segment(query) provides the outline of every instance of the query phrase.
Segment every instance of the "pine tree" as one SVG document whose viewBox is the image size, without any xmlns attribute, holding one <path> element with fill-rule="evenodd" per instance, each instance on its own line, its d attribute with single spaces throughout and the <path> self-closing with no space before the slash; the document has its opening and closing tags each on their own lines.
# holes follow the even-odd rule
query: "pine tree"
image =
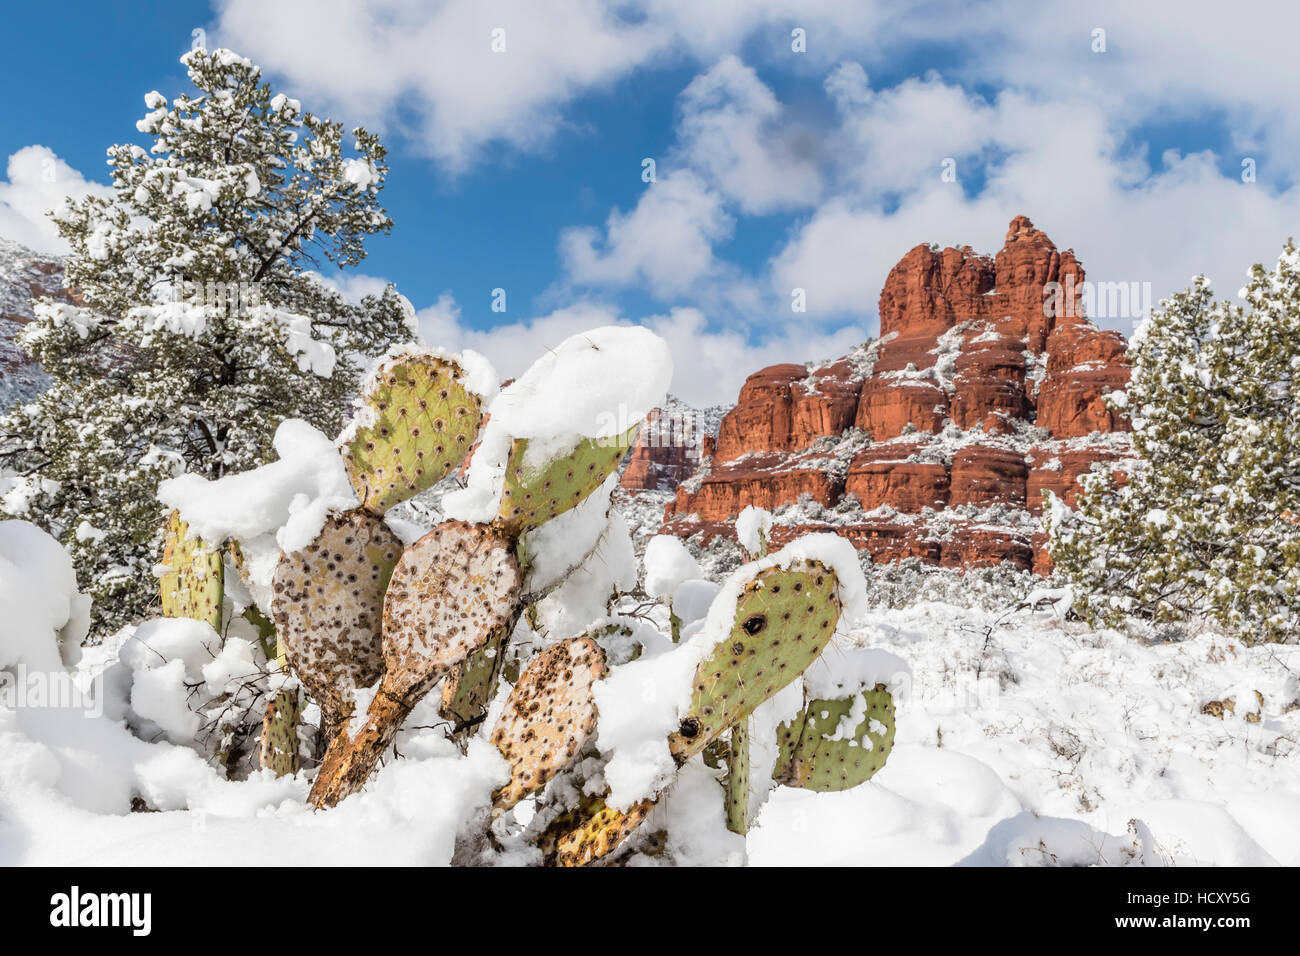
<svg viewBox="0 0 1300 956">
<path fill-rule="evenodd" d="M 1118 623 L 1128 613 L 1163 622 L 1205 613 L 1247 640 L 1295 640 L 1300 619 L 1300 254 L 1289 240 L 1272 271 L 1256 264 L 1240 294 L 1244 306 L 1215 300 L 1205 277 L 1198 277 L 1191 288 L 1163 302 L 1131 342 L 1132 379 L 1126 393 L 1112 398 L 1131 418 L 1136 462 L 1088 477 L 1077 513 L 1056 504 L 1049 517 L 1050 553 L 1058 569 L 1078 585 L 1076 608 L 1094 622 Z"/>
<path fill-rule="evenodd" d="M 227 50 L 195 50 L 181 59 L 197 92 L 171 101 L 154 91 L 144 97 L 149 112 L 136 126 L 154 145 L 115 145 L 107 151 L 114 193 L 67 203 L 50 215 L 72 248 L 65 276 L 80 304 L 41 300 L 20 342 L 53 378 L 43 396 L 0 417 L 0 464 L 11 478 L 0 480 L 0 514 L 34 520 L 72 549 L 82 586 L 95 596 L 95 624 L 102 630 L 140 617 L 154 599 L 161 513 L 155 495 L 159 481 L 185 470 L 214 478 L 268 461 L 275 428 L 285 418 L 304 418 L 327 432 L 338 429 L 367 357 L 414 337 L 413 312 L 393 288 L 352 305 L 311 272 L 325 260 L 346 268 L 364 259 L 364 238 L 392 228 L 378 197 L 388 171 L 379 138 L 359 128 L 353 131 L 353 150 L 345 150 L 342 126 L 302 111 L 300 103 L 263 84 L 258 67 Z"/>
</svg>

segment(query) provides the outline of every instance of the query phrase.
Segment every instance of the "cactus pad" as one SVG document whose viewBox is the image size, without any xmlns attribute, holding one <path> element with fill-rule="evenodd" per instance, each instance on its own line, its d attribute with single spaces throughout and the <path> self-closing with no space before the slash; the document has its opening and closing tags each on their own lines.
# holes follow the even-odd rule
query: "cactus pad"
<svg viewBox="0 0 1300 956">
<path fill-rule="evenodd" d="M 772 778 L 782 784 L 817 791 L 835 791 L 848 789 L 868 780 L 884 765 L 892 748 L 895 734 L 895 712 L 892 696 L 882 683 L 871 689 L 862 689 L 845 699 L 813 699 L 794 720 L 779 726 L 777 732 L 779 752 Z"/>
<path fill-rule="evenodd" d="M 454 666 L 443 681 L 439 716 L 453 724 L 452 736 L 461 741 L 477 729 L 494 697 L 506 655 L 508 634 L 500 633 L 488 643 Z"/>
<path fill-rule="evenodd" d="M 221 631 L 224 590 L 224 562 L 221 550 L 212 548 L 197 536 L 188 536 L 188 524 L 181 519 L 178 510 L 169 514 L 164 531 L 163 565 L 169 570 L 160 578 L 160 595 L 164 616 L 172 618 L 188 618 L 207 622 L 217 631 Z"/>
<path fill-rule="evenodd" d="M 591 685 L 605 676 L 605 654 L 596 642 L 587 636 L 563 640 L 534 657 L 509 695 L 490 740 L 511 765 L 511 780 L 495 794 L 495 807 L 504 811 L 547 784 L 555 775 L 569 766 L 576 758 L 595 728 L 597 713 Z"/>
<path fill-rule="evenodd" d="M 259 764 L 262 769 L 270 770 L 277 776 L 296 774 L 300 768 L 298 729 L 300 713 L 299 689 L 295 688 L 278 691 L 270 698 L 264 717 L 260 741 Z"/>
<path fill-rule="evenodd" d="M 395 568 L 384 600 L 383 621 L 384 690 L 394 697 L 421 696 L 452 667 L 512 628 L 517 616 L 521 577 L 510 538 L 491 526 L 460 521 L 444 521 L 405 551 Z"/>
<path fill-rule="evenodd" d="M 761 571 L 745 585 L 736 610 L 732 631 L 696 669 L 690 708 L 678 731 L 669 736 L 669 748 L 680 765 L 733 724 L 748 716 L 757 706 L 798 677 L 817 658 L 830 641 L 838 623 L 840 608 L 835 574 L 816 561 L 798 561 L 787 569 L 771 568 Z"/>
<path fill-rule="evenodd" d="M 750 792 L 750 741 L 749 718 L 743 718 L 732 727 L 727 762 L 727 774 L 725 788 L 725 809 L 727 828 L 733 832 L 743 835 L 748 831 Z"/>
<path fill-rule="evenodd" d="M 319 537 L 302 550 L 282 555 L 273 574 L 272 607 L 281 648 L 290 666 L 331 724 L 350 714 L 352 691 L 373 685 L 382 672 L 381 628 L 384 593 L 402 550 L 400 541 L 382 520 L 358 510 L 328 517 Z"/>
<path fill-rule="evenodd" d="M 637 430 L 636 425 L 622 436 L 597 439 L 583 439 L 569 454 L 551 459 L 538 466 L 527 463 L 529 440 L 515 439 L 508 459 L 498 521 L 513 535 L 517 537 L 578 505 L 598 488 L 616 468 L 630 446 Z"/>
<path fill-rule="evenodd" d="M 448 360 L 425 354 L 405 356 L 387 363 L 370 381 L 362 397 L 364 422 L 344 439 L 341 452 L 349 476 L 364 510 L 377 515 L 439 482 L 465 459 L 478 433 L 481 416 L 481 399 L 462 385 L 459 366 Z"/>
<path fill-rule="evenodd" d="M 414 706 L 449 670 L 512 630 L 519 612 L 520 573 L 510 538 L 491 526 L 451 520 L 440 524 L 405 551 L 395 567 L 383 602 L 383 676 L 360 727 L 344 726 L 331 741 L 308 799 L 317 808 L 333 806 L 363 786 Z"/>
<path fill-rule="evenodd" d="M 654 799 L 645 799 L 623 812 L 604 806 L 587 819 L 585 823 L 559 840 L 557 846 L 556 861 L 559 866 L 570 867 L 583 866 L 596 861 L 612 852 L 645 821 L 655 806 Z"/>
</svg>

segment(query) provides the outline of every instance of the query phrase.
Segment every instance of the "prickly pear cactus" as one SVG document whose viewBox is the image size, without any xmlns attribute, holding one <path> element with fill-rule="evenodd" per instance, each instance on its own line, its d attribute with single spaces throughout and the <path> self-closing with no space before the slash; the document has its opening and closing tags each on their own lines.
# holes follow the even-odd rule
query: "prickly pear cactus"
<svg viewBox="0 0 1300 956">
<path fill-rule="evenodd" d="M 606 675 L 605 656 L 599 645 L 589 637 L 576 637 L 558 643 L 534 657 L 511 692 L 490 738 L 511 766 L 511 780 L 495 794 L 494 804 L 497 810 L 505 811 L 540 789 L 575 760 L 596 727 L 597 712 L 591 686 Z"/>
<path fill-rule="evenodd" d="M 188 524 L 181 519 L 178 511 L 173 510 L 166 521 L 162 564 L 169 569 L 160 579 L 160 595 L 164 616 L 172 618 L 187 618 L 205 621 L 219 632 L 222 625 L 222 606 L 224 595 L 224 564 L 222 550 L 210 546 L 197 536 L 188 537 Z"/>
<path fill-rule="evenodd" d="M 383 676 L 360 727 L 346 726 L 332 739 L 308 800 L 317 808 L 332 806 L 362 787 L 415 704 L 456 665 L 511 630 L 518 619 L 521 577 L 510 538 L 492 526 L 450 520 L 436 527 L 404 552 L 393 572 L 385 598 L 383 614 Z"/>
<path fill-rule="evenodd" d="M 869 690 L 865 688 L 845 699 L 812 699 L 795 719 L 778 727 L 779 756 L 773 772 L 773 780 L 782 784 L 817 791 L 845 790 L 869 780 L 885 763 L 892 748 L 895 734 L 895 711 L 892 696 L 884 684 L 878 684 Z"/>
<path fill-rule="evenodd" d="M 697 668 L 690 707 L 677 732 L 669 737 L 669 748 L 680 765 L 782 688 L 800 676 L 830 642 L 838 623 L 840 608 L 835 574 L 816 561 L 797 561 L 787 569 L 770 568 L 760 572 L 746 584 L 737 605 L 732 631 Z"/>
<path fill-rule="evenodd" d="M 619 811 L 607 806 L 602 807 L 585 821 L 583 825 L 567 834 L 557 842 L 556 864 L 563 867 L 584 866 L 605 857 L 619 847 L 625 839 L 637 830 L 654 809 L 656 803 L 652 798 L 636 803 L 626 811 Z"/>
<path fill-rule="evenodd" d="M 481 398 L 461 385 L 459 366 L 452 361 L 426 354 L 412 354 L 391 360 L 373 376 L 362 396 L 361 424 L 345 435 L 340 452 L 363 509 L 377 515 L 439 482 L 464 460 L 477 436 L 481 417 Z"/>
<path fill-rule="evenodd" d="M 727 774 L 725 786 L 725 808 L 727 827 L 733 832 L 744 835 L 748 829 L 750 786 L 750 739 L 749 718 L 745 717 L 732 726 L 730 737 L 730 745 L 727 757 Z"/>
<path fill-rule="evenodd" d="M 502 633 L 485 646 L 477 650 L 464 660 L 454 666 L 443 680 L 439 716 L 452 724 L 451 736 L 462 743 L 476 730 L 485 716 L 495 694 L 505 657 L 509 635 Z"/>
<path fill-rule="evenodd" d="M 262 769 L 270 770 L 277 776 L 296 774 L 300 768 L 298 729 L 300 714 L 300 691 L 296 688 L 277 691 L 270 699 L 264 716 L 259 753 L 259 764 Z"/>
<path fill-rule="evenodd" d="M 537 463 L 528 461 L 528 439 L 514 440 L 507 464 L 498 521 L 508 532 L 517 537 L 576 506 L 596 490 L 617 467 L 635 436 L 637 425 L 622 436 L 582 440 L 569 454 Z"/>
<path fill-rule="evenodd" d="M 459 521 L 442 522 L 403 553 L 390 581 L 383 609 L 383 654 L 386 668 L 384 685 L 393 693 L 422 695 L 451 668 L 497 637 L 517 616 L 521 579 L 511 540 L 492 526 Z"/>
<path fill-rule="evenodd" d="M 272 582 L 272 608 L 278 638 L 288 663 L 311 697 L 320 704 L 326 724 L 333 726 L 346 719 L 352 709 L 351 697 L 358 688 L 371 687 L 383 671 L 381 627 L 384 595 L 403 546 L 381 519 L 359 511 L 329 516 L 319 536 L 303 550 L 281 555 Z"/>
</svg>

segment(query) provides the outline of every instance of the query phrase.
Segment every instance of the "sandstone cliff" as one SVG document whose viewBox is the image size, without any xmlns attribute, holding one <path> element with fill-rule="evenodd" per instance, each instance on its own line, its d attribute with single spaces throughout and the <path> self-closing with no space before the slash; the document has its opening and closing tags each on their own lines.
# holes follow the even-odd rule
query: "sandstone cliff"
<svg viewBox="0 0 1300 956">
<path fill-rule="evenodd" d="M 1071 501 L 1079 477 L 1097 462 L 1123 459 L 1130 447 L 1123 423 L 1107 408 L 1102 396 L 1126 385 L 1128 376 L 1123 335 L 1098 329 L 1083 316 L 1081 303 L 1048 296 L 1049 283 L 1068 283 L 1080 294 L 1085 272 L 1071 250 L 1062 252 L 1024 216 L 1013 219 L 1002 249 L 994 258 L 963 248 L 915 247 L 892 269 L 879 298 L 881 337 L 828 365 L 774 365 L 748 377 L 734 409 L 721 420 L 716 446 L 667 507 L 665 530 L 682 535 L 731 535 L 730 521 L 751 503 L 776 512 L 775 544 L 811 530 L 835 530 L 880 561 L 912 557 L 947 566 L 977 566 L 1008 560 L 1025 569 L 1046 569 L 1037 519 L 1048 489 Z"/>
</svg>

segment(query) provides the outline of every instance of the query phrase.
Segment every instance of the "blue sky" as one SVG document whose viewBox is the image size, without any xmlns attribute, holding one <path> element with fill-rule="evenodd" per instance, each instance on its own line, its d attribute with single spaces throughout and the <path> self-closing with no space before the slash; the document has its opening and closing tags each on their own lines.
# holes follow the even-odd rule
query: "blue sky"
<svg viewBox="0 0 1300 956">
<path fill-rule="evenodd" d="M 1273 256 L 1300 219 L 1295 177 L 1300 110 L 1294 103 L 1294 4 L 1260 7 L 1276 28 L 1260 32 L 1198 4 L 1094 4 L 1090 10 L 1048 13 L 1029 3 L 726 2 L 556 0 L 552 3 L 384 0 L 373 4 L 222 1 L 18 5 L 5 12 L 7 31 L 24 40 L 0 59 L 0 157 L 14 157 L 0 186 L 0 234 L 57 251 L 34 209 L 50 196 L 29 174 L 38 158 L 57 157 L 65 190 L 105 181 L 104 147 L 132 139 L 149 89 L 173 96 L 188 86 L 178 59 L 201 28 L 210 48 L 226 45 L 258 61 L 272 82 L 315 112 L 382 131 L 392 165 L 383 200 L 396 224 L 391 235 L 373 240 L 353 292 L 390 280 L 419 308 L 427 338 L 486 351 L 508 375 L 546 344 L 595 321 L 642 320 L 670 338 L 679 366 L 673 390 L 695 402 L 729 400 L 747 373 L 769 362 L 829 358 L 875 330 L 875 301 L 887 269 L 918 241 L 971 245 L 995 253 L 1011 217 L 1021 212 L 1081 257 L 1092 279 L 1149 282 L 1157 299 L 1204 270 L 1232 294 L 1248 264 Z M 808 313 L 790 312 L 793 288 L 806 290 Z M 656 158 L 657 183 L 641 181 L 643 158 Z M 507 290 L 507 313 L 490 311 L 491 292 Z M 491 29 L 505 29 L 506 52 L 489 50 Z M 945 157 L 956 161 L 957 183 L 940 179 Z M 1129 332 L 1138 315 L 1099 320 Z M 805 30 L 806 52 L 790 49 L 795 27 Z M 1254 164 L 1255 182 L 1241 181 L 1244 159 Z"/>
</svg>

